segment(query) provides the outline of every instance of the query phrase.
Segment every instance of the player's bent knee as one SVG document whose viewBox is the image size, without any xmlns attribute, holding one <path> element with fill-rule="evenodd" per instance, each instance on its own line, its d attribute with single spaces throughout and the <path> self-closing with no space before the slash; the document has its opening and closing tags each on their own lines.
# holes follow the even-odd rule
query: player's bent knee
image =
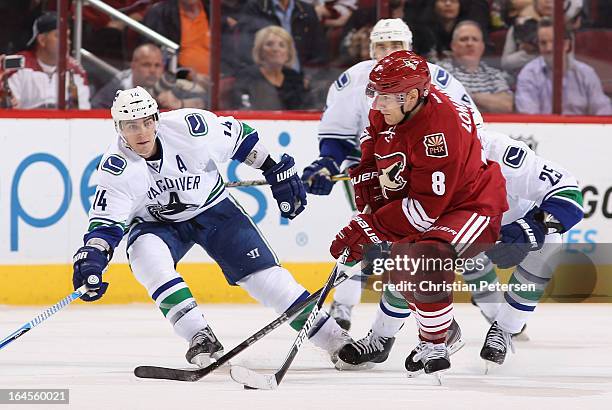
<svg viewBox="0 0 612 410">
<path fill-rule="evenodd" d="M 253 273 L 240 280 L 237 284 L 249 293 L 249 295 L 267 307 L 272 307 L 277 313 L 281 313 L 285 311 L 297 300 L 307 292 L 303 286 L 296 282 L 292 275 L 284 268 L 280 266 L 274 266 Z"/>
<path fill-rule="evenodd" d="M 155 287 L 158 284 L 178 275 L 174 267 L 174 262 L 172 256 L 168 247 L 162 239 L 153 234 L 144 234 L 136 239 L 131 245 L 128 250 L 129 263 L 132 271 L 136 279 L 144 286 L 148 289 Z"/>
</svg>

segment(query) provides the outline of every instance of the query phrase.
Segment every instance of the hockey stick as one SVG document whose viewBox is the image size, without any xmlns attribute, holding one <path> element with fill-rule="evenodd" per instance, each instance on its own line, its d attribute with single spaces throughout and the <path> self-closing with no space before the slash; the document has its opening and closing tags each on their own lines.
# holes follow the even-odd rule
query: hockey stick
<svg viewBox="0 0 612 410">
<path fill-rule="evenodd" d="M 30 330 L 44 321 L 83 295 L 87 290 L 85 284 L 72 293 L 41 313 L 29 322 L 26 323 L 1 341 L 0 342 L 0 349 L 4 348 L 7 345 L 22 336 Z"/>
<path fill-rule="evenodd" d="M 314 307 L 297 336 L 288 354 L 280 368 L 273 375 L 261 374 L 242 366 L 231 366 L 230 370 L 230 374 L 233 380 L 245 386 L 245 388 L 271 390 L 276 389 L 280 384 L 285 375 L 311 330 L 327 296 L 333 287 L 337 277 L 339 264 L 345 262 L 349 254 L 349 250 L 347 247 L 343 252 L 340 258 L 340 262 L 336 264 L 321 292 Z"/>
<path fill-rule="evenodd" d="M 225 187 L 229 188 L 240 187 L 257 186 L 266 185 L 269 183 L 265 180 L 245 180 L 241 181 L 231 181 L 225 182 Z M 331 181 L 343 181 L 351 179 L 347 174 L 338 174 L 330 177 Z"/>
<path fill-rule="evenodd" d="M 199 380 L 220 367 L 265 336 L 289 320 L 295 315 L 299 313 L 306 307 L 318 299 L 324 289 L 322 288 L 312 294 L 306 299 L 292 307 L 268 324 L 226 353 L 208 366 L 200 369 L 181 369 L 151 366 L 139 366 L 134 369 L 134 375 L 140 378 L 163 379 L 182 381 L 195 381 Z M 335 287 L 349 278 L 360 272 L 360 264 L 357 264 L 347 269 L 341 269 L 338 273 L 331 287 Z M 338 264 L 334 269 L 336 272 Z"/>
</svg>

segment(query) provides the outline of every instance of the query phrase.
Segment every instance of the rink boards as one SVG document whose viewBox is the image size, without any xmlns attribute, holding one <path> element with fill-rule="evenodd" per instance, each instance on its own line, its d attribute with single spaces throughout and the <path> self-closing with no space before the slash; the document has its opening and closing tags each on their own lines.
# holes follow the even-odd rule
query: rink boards
<svg viewBox="0 0 612 410">
<path fill-rule="evenodd" d="M 115 136 L 113 124 L 104 114 L 92 115 L 97 118 L 0 118 L 0 142 L 4 148 L 0 184 L 0 304 L 49 304 L 64 296 L 71 288 L 71 256 L 80 245 L 87 222 L 87 213 L 95 188 L 94 171 L 100 155 Z M 501 122 L 489 122 L 489 127 L 530 143 L 538 153 L 562 164 L 577 176 L 584 191 L 586 219 L 566 235 L 566 242 L 593 244 L 612 243 L 612 183 L 608 153 L 612 151 L 611 126 L 605 118 L 589 123 L 576 122 L 588 119 L 569 119 L 538 117 L 536 122 L 525 123 L 523 117 L 500 117 Z M 307 211 L 291 223 L 280 217 L 268 187 L 231 189 L 231 193 L 242 203 L 269 240 L 279 257 L 307 288 L 316 289 L 324 281 L 332 265 L 328 250 L 330 240 L 352 215 L 342 187 L 339 183 L 329 197 L 310 196 Z M 273 153 L 287 152 L 294 156 L 299 171 L 316 157 L 318 152 L 316 115 L 279 116 L 275 119 L 253 119 L 247 114 L 245 121 L 258 130 L 261 138 Z M 240 303 L 250 301 L 242 290 L 229 287 L 218 269 L 201 249 L 193 249 L 178 267 L 198 299 L 204 302 Z M 123 244 L 119 249 L 107 274 L 112 287 L 102 301 L 106 303 L 144 302 L 150 300 L 145 292 L 130 275 Z M 260 179 L 260 173 L 236 162 L 221 166 L 221 172 L 225 180 Z"/>
</svg>

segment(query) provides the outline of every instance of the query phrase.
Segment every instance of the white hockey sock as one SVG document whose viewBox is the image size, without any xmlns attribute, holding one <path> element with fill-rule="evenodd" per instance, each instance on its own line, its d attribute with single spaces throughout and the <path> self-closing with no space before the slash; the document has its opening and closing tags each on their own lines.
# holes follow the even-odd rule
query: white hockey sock
<svg viewBox="0 0 612 410">
<path fill-rule="evenodd" d="M 189 342 L 196 333 L 208 325 L 201 312 L 187 285 L 179 274 L 174 268 L 174 263 L 168 247 L 160 238 L 152 234 L 146 234 L 137 238 L 128 251 L 130 266 L 135 277 L 145 288 L 162 313 L 168 320 L 178 335 Z"/>
<path fill-rule="evenodd" d="M 362 290 L 362 283 L 360 275 L 357 275 L 345 281 L 335 288 L 335 292 L 333 298 L 335 302 L 346 305 L 353 306 L 359 303 L 361 298 Z"/>
<path fill-rule="evenodd" d="M 399 331 L 405 322 L 406 318 L 410 316 L 411 312 L 410 308 L 404 297 L 399 292 L 391 291 L 385 288 L 378 306 L 376 316 L 371 328 L 376 334 L 386 337 L 394 337 Z"/>
<path fill-rule="evenodd" d="M 247 291 L 252 297 L 265 306 L 273 308 L 276 313 L 280 314 L 284 312 L 296 302 L 300 298 L 307 297 L 308 293 L 304 287 L 295 281 L 293 277 L 285 268 L 278 266 L 274 266 L 251 274 L 239 281 L 237 284 Z"/>
<path fill-rule="evenodd" d="M 335 320 L 331 319 L 327 312 L 321 311 L 317 318 L 317 322 L 313 328 L 309 336 L 309 340 L 316 346 L 330 353 L 330 354 L 335 352 L 343 345 L 349 341 L 349 339 L 345 331 L 341 328 L 339 326 Z"/>
<path fill-rule="evenodd" d="M 395 337 L 395 336 L 403 326 L 408 316 L 400 317 L 395 317 L 391 316 L 385 312 L 381 306 L 382 300 L 378 307 L 376 314 L 375 319 L 371 327 L 372 330 L 377 334 L 384 337 Z"/>
<path fill-rule="evenodd" d="M 552 257 L 560 248 L 557 244 L 561 244 L 561 238 L 559 234 L 546 235 L 544 247 L 538 251 L 530 252 L 524 260 L 517 266 L 509 279 L 509 284 L 516 286 L 503 294 L 504 302 L 495 318 L 501 328 L 508 332 L 519 333 L 535 309 L 553 275 L 558 260 Z M 517 285 L 528 287 L 528 290 L 521 290 Z"/>
</svg>

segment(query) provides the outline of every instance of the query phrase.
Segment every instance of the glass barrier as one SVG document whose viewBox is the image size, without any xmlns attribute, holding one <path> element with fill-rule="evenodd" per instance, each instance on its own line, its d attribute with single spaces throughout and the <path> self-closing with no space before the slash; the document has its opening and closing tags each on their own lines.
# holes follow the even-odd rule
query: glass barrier
<svg viewBox="0 0 612 410">
<path fill-rule="evenodd" d="M 139 85 L 150 91 L 164 110 L 191 107 L 225 110 L 324 110 L 329 87 L 343 88 L 350 79 L 341 75 L 347 68 L 370 58 L 370 33 L 377 20 L 377 6 L 389 17 L 402 19 L 411 28 L 413 49 L 444 69 L 432 71 L 434 84 L 445 87 L 447 71 L 461 82 L 482 112 L 546 114 L 553 112 L 553 0 L 514 1 L 496 0 L 270 0 L 220 0 L 220 21 L 216 22 L 212 2 L 200 0 L 105 0 L 106 4 L 179 45 L 176 68 L 172 62 L 173 50 L 156 44 L 119 19 L 111 17 L 84 1 L 80 61 L 70 58 L 67 62 L 66 87 L 67 107 L 75 109 L 110 108 L 116 90 Z M 6 22 L 0 36 L 0 54 L 4 55 L 0 93 L 0 105 L 5 108 L 24 109 L 56 107 L 57 103 L 57 39 L 55 1 L 0 2 L 0 10 Z M 612 37 L 611 1 L 586 2 L 579 0 L 564 0 L 564 31 L 561 105 L 563 114 L 590 115 L 612 115 L 612 58 L 605 46 Z M 74 0 L 70 9 L 70 30 L 74 31 L 79 8 Z M 212 88 L 213 71 L 217 67 L 220 73 L 218 87 Z M 75 56 L 74 39 L 68 47 Z M 211 56 L 212 49 L 219 49 L 218 55 Z"/>
</svg>

